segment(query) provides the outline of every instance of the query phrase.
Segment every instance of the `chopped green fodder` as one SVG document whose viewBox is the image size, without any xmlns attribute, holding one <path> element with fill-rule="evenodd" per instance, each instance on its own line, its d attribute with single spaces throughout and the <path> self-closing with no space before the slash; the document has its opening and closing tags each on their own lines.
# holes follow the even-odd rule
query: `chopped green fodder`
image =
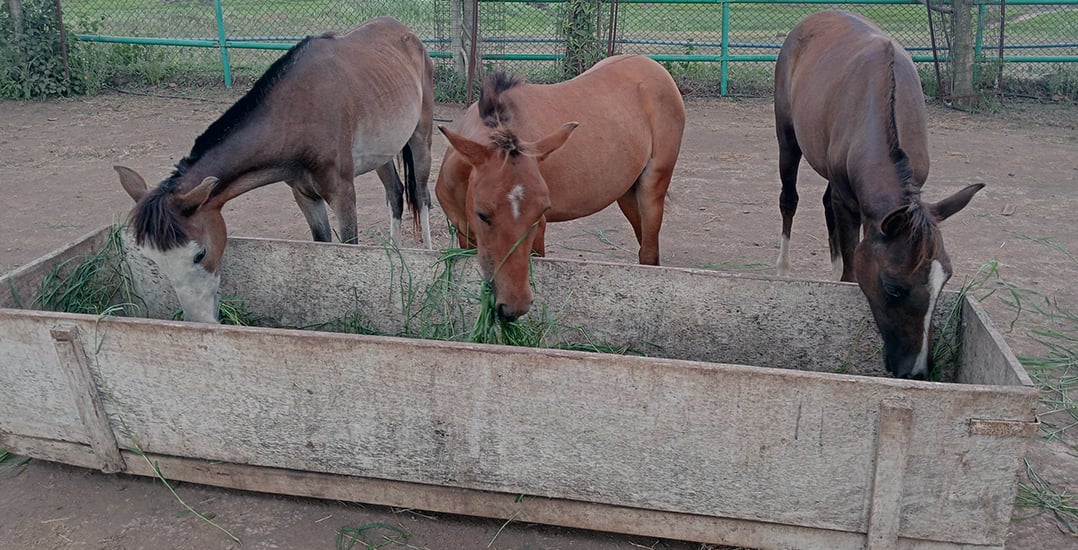
<svg viewBox="0 0 1078 550">
<path fill-rule="evenodd" d="M 336 545 L 337 550 L 353 550 L 358 543 L 363 550 L 371 550 L 393 545 L 410 547 L 407 543 L 410 538 L 409 533 L 397 527 L 381 523 L 372 523 L 357 527 L 343 527 L 338 530 Z"/>
<path fill-rule="evenodd" d="M 1069 492 L 1066 488 L 1060 489 L 1051 484 L 1035 471 L 1028 461 L 1025 461 L 1027 481 L 1019 483 L 1015 504 L 1015 508 L 1033 510 L 1029 515 L 1013 518 L 1017 520 L 1022 520 L 1048 513 L 1052 514 L 1058 526 L 1063 533 L 1073 537 L 1078 537 L 1078 494 Z"/>
<path fill-rule="evenodd" d="M 144 309 L 144 302 L 134 292 L 132 275 L 125 260 L 125 251 L 122 241 L 122 226 L 117 225 L 111 229 L 102 247 L 83 257 L 69 259 L 56 266 L 43 278 L 40 292 L 33 302 L 33 306 L 44 310 L 95 315 L 140 315 Z"/>
<path fill-rule="evenodd" d="M 248 308 L 245 299 L 240 296 L 227 296 L 221 298 L 218 305 L 218 318 L 221 324 L 237 326 L 267 326 L 262 318 Z M 183 310 L 175 310 L 172 315 L 172 320 L 183 320 Z"/>
</svg>

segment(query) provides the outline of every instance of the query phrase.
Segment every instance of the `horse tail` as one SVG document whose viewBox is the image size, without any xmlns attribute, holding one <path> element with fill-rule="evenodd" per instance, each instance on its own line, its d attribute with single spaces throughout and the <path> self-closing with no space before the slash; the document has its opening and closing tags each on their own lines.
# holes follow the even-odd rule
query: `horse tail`
<svg viewBox="0 0 1078 550">
<path fill-rule="evenodd" d="M 416 231 L 420 230 L 420 222 L 419 215 L 421 206 L 419 193 L 412 152 L 410 147 L 407 143 L 401 151 L 405 200 L 409 208 L 413 215 L 413 226 Z"/>
</svg>

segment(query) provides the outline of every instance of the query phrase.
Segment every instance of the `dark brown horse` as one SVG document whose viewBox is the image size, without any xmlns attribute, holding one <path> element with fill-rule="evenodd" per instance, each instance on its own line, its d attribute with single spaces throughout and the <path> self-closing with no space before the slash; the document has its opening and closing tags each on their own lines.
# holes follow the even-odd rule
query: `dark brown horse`
<svg viewBox="0 0 1078 550">
<path fill-rule="evenodd" d="M 884 342 L 885 367 L 897 377 L 923 379 L 930 370 L 930 320 L 939 293 L 953 271 L 937 224 L 965 207 L 983 184 L 972 185 L 935 204 L 922 203 L 921 190 L 929 171 L 924 99 L 917 71 L 905 49 L 867 19 L 849 12 L 823 11 L 805 18 L 788 34 L 777 60 L 775 86 L 775 110 L 782 189 L 779 202 L 783 219 L 778 274 L 789 275 L 790 267 L 788 247 L 798 196 L 795 185 L 801 156 L 829 183 L 823 197 L 833 270 L 844 281 L 856 281 L 866 296 Z"/>
<path fill-rule="evenodd" d="M 640 246 L 639 261 L 643 264 L 659 264 L 659 234 L 667 191 L 680 148 L 685 121 L 684 104 L 675 82 L 663 67 L 646 56 L 617 56 L 605 59 L 573 80 L 551 85 L 526 84 L 498 72 L 485 82 L 479 102 L 468 109 L 456 133 L 441 127 L 453 147 L 445 154 L 436 185 L 436 194 L 451 223 L 457 228 L 460 247 L 476 246 L 484 274 L 493 284 L 497 314 L 503 320 L 512 321 L 528 311 L 533 299 L 529 278 L 529 255 L 533 251 L 543 256 L 545 224 L 583 217 L 599 211 L 616 201 L 632 226 Z"/>
<path fill-rule="evenodd" d="M 326 206 L 333 207 L 341 242 L 355 242 L 357 235 L 354 177 L 375 169 L 384 186 L 391 215 L 391 238 L 398 243 L 403 206 L 406 199 L 422 229 L 425 246 L 431 248 L 428 189 L 433 105 L 433 65 L 421 41 L 403 24 L 385 16 L 369 22 L 343 36 L 326 35 L 304 39 L 273 64 L 253 88 L 198 137 L 190 153 L 157 188 L 149 192 L 143 178 L 128 168 L 117 166 L 121 184 L 137 203 L 130 217 L 137 242 L 165 273 L 176 290 L 186 320 L 216 322 L 220 263 L 227 238 L 221 210 L 227 201 L 258 187 L 280 181 L 287 181 L 316 241 L 330 242 L 332 236 Z M 401 182 L 393 163 L 400 154 L 406 183 Z"/>
</svg>

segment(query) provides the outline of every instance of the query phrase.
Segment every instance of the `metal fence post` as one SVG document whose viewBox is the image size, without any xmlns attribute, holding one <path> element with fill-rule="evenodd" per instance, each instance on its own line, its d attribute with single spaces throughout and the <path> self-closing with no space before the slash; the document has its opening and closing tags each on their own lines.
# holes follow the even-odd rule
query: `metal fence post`
<svg viewBox="0 0 1078 550">
<path fill-rule="evenodd" d="M 227 38 L 224 24 L 222 4 L 222 0 L 214 0 L 215 15 L 218 37 L 218 41 L 223 69 L 224 80 L 226 88 L 232 89 L 232 78 L 229 53 L 227 46 Z"/>
<path fill-rule="evenodd" d="M 729 45 L 729 31 L 730 23 L 729 19 L 730 11 L 729 2 L 724 1 L 721 3 L 722 9 L 721 40 L 720 71 L 720 96 L 726 96 L 728 92 Z"/>
</svg>

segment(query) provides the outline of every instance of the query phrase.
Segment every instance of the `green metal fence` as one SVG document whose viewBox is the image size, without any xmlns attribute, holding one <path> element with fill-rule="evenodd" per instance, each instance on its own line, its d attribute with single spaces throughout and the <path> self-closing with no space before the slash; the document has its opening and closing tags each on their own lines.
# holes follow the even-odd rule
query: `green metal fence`
<svg viewBox="0 0 1078 550">
<path fill-rule="evenodd" d="M 941 64 L 941 80 L 949 79 L 948 56 L 953 37 L 948 2 L 931 1 L 934 11 L 918 0 L 816 0 L 810 3 L 771 0 L 565 0 L 538 2 L 519 0 L 377 0 L 348 2 L 317 0 L 63 0 L 64 21 L 79 41 L 109 48 L 109 59 L 151 78 L 216 80 L 230 86 L 234 78 L 255 79 L 281 52 L 308 34 L 344 31 L 378 15 L 393 15 L 419 33 L 438 63 L 439 85 L 462 87 L 467 75 L 498 68 L 523 72 L 536 81 L 558 81 L 601 56 L 616 53 L 640 53 L 664 62 L 687 93 L 764 95 L 769 91 L 773 63 L 786 32 L 799 20 L 820 9 L 845 9 L 865 14 L 902 43 L 921 64 L 926 88 L 934 89 L 934 59 Z M 976 78 L 982 87 L 1031 82 L 1050 92 L 1052 78 L 1077 89 L 1078 85 L 1078 0 L 974 0 Z"/>
</svg>

